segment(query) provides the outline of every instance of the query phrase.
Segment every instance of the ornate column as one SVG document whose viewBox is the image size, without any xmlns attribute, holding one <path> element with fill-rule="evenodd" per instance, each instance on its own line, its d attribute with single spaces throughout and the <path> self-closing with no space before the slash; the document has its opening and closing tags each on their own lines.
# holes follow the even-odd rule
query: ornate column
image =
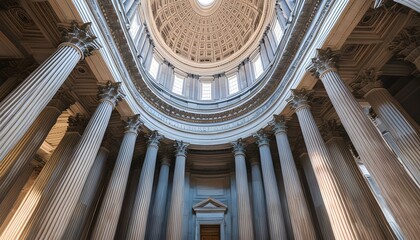
<svg viewBox="0 0 420 240">
<path fill-rule="evenodd" d="M 420 183 L 420 145 L 419 126 L 390 93 L 382 86 L 382 82 L 378 78 L 378 73 L 373 69 L 367 69 L 361 76 L 361 82 L 359 86 L 362 87 L 357 93 L 362 94 L 371 105 L 374 111 L 391 134 L 399 150 L 397 153 L 400 157 L 400 159 L 416 180 L 419 185 Z"/>
<path fill-rule="evenodd" d="M 322 81 L 329 97 L 342 123 L 361 158 L 365 163 L 372 176 L 376 179 L 386 201 L 402 230 L 405 237 L 415 239 L 420 235 L 420 228 L 415 224 L 420 215 L 420 192 L 418 187 L 405 170 L 391 150 L 388 148 L 380 135 L 363 111 L 359 104 L 352 95 L 350 91 L 339 75 L 336 68 L 337 54 L 328 49 L 326 50 L 318 50 L 318 56 L 312 60 L 313 64 L 311 69 Z"/>
<path fill-rule="evenodd" d="M 283 179 L 290 217 L 292 224 L 293 234 L 296 239 L 308 240 L 311 239 L 316 239 L 316 235 L 302 188 L 296 167 L 290 147 L 286 132 L 287 132 L 286 121 L 285 117 L 281 116 L 276 116 L 273 123 L 276 139 L 280 162 Z"/>
<path fill-rule="evenodd" d="M 241 139 L 240 139 L 232 143 L 235 160 L 235 172 L 237 192 L 237 196 L 238 202 L 237 201 L 238 211 L 238 219 L 239 235 L 239 239 L 244 240 L 248 239 L 252 240 L 254 237 L 252 221 L 251 206 L 249 196 L 247 174 L 245 158 L 245 146 Z"/>
<path fill-rule="evenodd" d="M 389 50 L 391 50 L 395 56 L 399 58 L 403 58 L 404 60 L 412 63 L 416 66 L 418 71 L 420 71 L 420 42 L 418 37 L 419 33 L 419 29 L 415 27 L 410 27 L 408 28 L 404 28 L 394 39 L 389 45 Z M 417 10 L 415 11 L 420 12 L 420 5 L 416 1 L 406 0 L 397 0 L 394 2 L 398 2 L 411 8 Z"/>
<path fill-rule="evenodd" d="M 252 136 L 256 138 L 259 149 L 262 169 L 267 209 L 269 230 L 271 239 L 287 239 L 287 237 L 283 215 L 281 207 L 280 197 L 273 165 L 272 158 L 269 145 L 269 140 L 265 133 L 261 130 Z"/>
<path fill-rule="evenodd" d="M 20 203 L 23 199 L 19 202 L 19 197 L 22 193 L 23 188 L 27 185 L 31 178 L 35 169 L 36 172 L 40 167 L 35 165 L 31 163 L 26 165 L 21 173 L 6 196 L 3 200 L 0 205 L 0 237 L 6 226 L 10 221 L 16 211 L 16 207 L 20 205 Z M 37 164 L 41 165 L 39 161 L 34 159 Z"/>
<path fill-rule="evenodd" d="M 254 209 L 253 214 L 254 212 L 254 224 L 255 236 L 260 240 L 269 240 L 268 231 L 267 216 L 265 204 L 265 196 L 261 174 L 260 164 L 256 155 L 250 159 L 251 166 L 252 180 L 252 192 Z"/>
<path fill-rule="evenodd" d="M 20 61 L 18 67 L 13 66 L 15 67 L 10 66 L 6 67 L 6 71 L 10 73 L 6 81 L 3 82 L 0 86 L 0 102 L 8 96 L 24 79 L 38 67 L 38 64 L 34 63 L 34 61 L 30 59 L 25 59 L 21 61 Z"/>
<path fill-rule="evenodd" d="M 0 236 L 0 239 L 19 239 L 24 230 L 28 225 L 32 217 L 33 218 L 40 206 L 42 199 L 47 199 L 55 182 L 56 182 L 68 165 L 71 153 L 78 141 L 79 141 L 85 125 L 85 120 L 81 117 L 77 115 L 76 117 L 69 117 L 69 124 L 67 131 L 49 159 L 41 171 L 30 190 L 22 201 L 12 218 L 5 229 Z"/>
<path fill-rule="evenodd" d="M 79 198 L 68 225 L 63 235 L 62 239 L 82 239 L 83 231 L 86 225 L 89 225 L 89 215 L 93 214 L 94 209 L 93 209 L 95 201 L 100 190 L 100 185 L 102 181 L 106 174 L 106 164 L 109 153 L 108 147 L 104 147 L 110 144 L 107 139 L 105 139 L 97 154 L 93 165 L 86 180 L 85 184 Z"/>
<path fill-rule="evenodd" d="M 186 160 L 187 148 L 189 144 L 185 143 L 182 141 L 176 141 L 175 143 L 176 153 L 175 168 L 173 180 L 172 195 L 171 194 L 170 210 L 168 216 L 168 221 L 166 239 L 171 240 L 181 240 L 182 238 L 183 209 L 184 197 L 185 168 Z"/>
<path fill-rule="evenodd" d="M 171 161 L 166 152 L 164 156 L 161 161 L 161 165 L 157 187 L 155 195 L 155 200 L 150 221 L 149 239 L 154 240 L 161 240 L 163 231 L 166 210 L 167 196 L 168 190 L 169 170 Z"/>
<path fill-rule="evenodd" d="M 100 103 L 90 120 L 88 125 L 80 141 L 73 152 L 68 169 L 61 178 L 54 191 L 51 199 L 46 205 L 45 210 L 40 216 L 39 220 L 31 231 L 29 239 L 56 239 L 61 238 L 66 228 L 82 190 L 85 182 L 99 149 L 112 112 L 116 105 L 121 99 L 123 94 L 120 91 L 120 83 L 111 84 L 109 82 L 108 85 L 100 87 Z"/>
<path fill-rule="evenodd" d="M 13 77 L 9 77 L 4 83 L 0 85 L 0 102 L 17 87 L 22 80 L 17 76 L 11 76 Z"/>
<path fill-rule="evenodd" d="M 130 218 L 132 211 L 131 212 L 135 199 L 136 191 L 141 171 L 141 167 L 139 161 L 132 165 L 134 169 L 132 169 L 130 174 L 129 176 L 129 180 L 124 199 L 122 212 L 120 214 L 120 218 L 117 229 L 116 234 L 122 239 L 126 239 L 126 236 Z"/>
<path fill-rule="evenodd" d="M 351 154 L 344 140 L 341 136 L 342 129 L 338 126 L 335 120 L 331 120 L 322 125 L 322 133 L 326 141 L 326 145 L 333 159 L 332 163 L 333 167 L 336 171 L 339 182 L 348 193 L 350 198 L 344 200 L 349 202 L 355 206 L 354 208 L 359 216 L 361 216 L 364 225 L 368 225 L 382 231 L 386 235 L 386 239 L 392 239 L 393 237 L 389 230 L 389 226 L 381 210 L 361 172 L 355 160 Z"/>
<path fill-rule="evenodd" d="M 51 100 L 47 107 L 43 110 L 32 125 L 28 132 L 24 136 L 6 156 L 0 163 L 0 202 L 5 196 L 25 165 L 29 163 L 46 138 L 49 132 L 56 122 L 61 113 L 71 105 L 74 101 L 67 92 L 62 91 L 57 94 L 53 100 Z"/>
<path fill-rule="evenodd" d="M 124 197 L 132 159 L 139 128 L 142 123 L 138 114 L 129 118 L 125 127 L 125 132 L 116 161 L 106 192 L 104 196 L 95 227 L 94 228 L 91 238 L 100 240 L 107 239 L 113 239 L 114 237 L 118 222 Z"/>
<path fill-rule="evenodd" d="M 63 36 L 65 40 L 51 56 L 43 63 L 0 103 L 0 160 L 4 158 L 27 131 L 37 117 L 67 78 L 77 63 L 92 51 L 98 45 L 94 42 L 95 38 L 90 31 L 90 23 L 86 23 L 79 27 L 77 24 L 73 24 L 70 31 L 64 31 Z"/>
<path fill-rule="evenodd" d="M 127 239 L 135 240 L 138 239 L 144 239 L 145 235 L 148 216 L 149 209 L 153 183 L 156 161 L 157 153 L 159 146 L 159 141 L 164 137 L 155 130 L 150 136 L 146 154 L 141 173 L 139 182 L 136 193 L 136 197 L 133 206 L 129 224 L 127 232 Z"/>
<path fill-rule="evenodd" d="M 287 100 L 291 106 L 295 110 L 298 117 L 305 143 L 316 178 L 319 185 L 320 189 L 332 227 L 336 239 L 383 239 L 382 232 L 373 226 L 366 225 L 361 216 L 358 215 L 355 209 L 357 206 L 346 200 L 351 199 L 345 188 L 340 182 L 333 164 L 332 163 L 332 158 L 323 140 L 313 117 L 310 111 L 310 107 L 307 100 L 308 96 L 308 92 L 304 90 L 292 90 L 292 96 Z"/>
<path fill-rule="evenodd" d="M 312 168 L 309 156 L 307 152 L 303 152 L 299 157 L 304 173 L 313 202 L 318 222 L 322 235 L 324 239 L 333 240 L 335 239 L 332 229 L 330 221 L 320 190 L 319 186 L 317 182 L 313 168 Z"/>
</svg>

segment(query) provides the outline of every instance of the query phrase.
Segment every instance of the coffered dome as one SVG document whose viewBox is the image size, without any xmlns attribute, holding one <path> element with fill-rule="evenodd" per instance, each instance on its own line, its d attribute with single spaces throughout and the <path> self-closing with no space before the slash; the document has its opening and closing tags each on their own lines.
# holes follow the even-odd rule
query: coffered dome
<svg viewBox="0 0 420 240">
<path fill-rule="evenodd" d="M 269 8 L 272 15 L 274 7 L 274 1 L 236 0 L 164 0 L 152 0 L 144 5 L 149 5 L 148 14 L 152 15 L 145 19 L 147 19 L 155 46 L 160 54 L 166 59 L 175 65 L 180 62 L 188 67 L 181 67 L 189 72 L 201 75 L 202 71 L 195 69 L 188 69 L 189 67 L 206 69 L 206 73 L 216 74 L 220 69 L 211 73 L 211 68 L 219 67 L 233 61 L 236 65 L 246 57 L 244 53 L 246 50 L 254 49 L 269 21 L 265 21 Z"/>
</svg>

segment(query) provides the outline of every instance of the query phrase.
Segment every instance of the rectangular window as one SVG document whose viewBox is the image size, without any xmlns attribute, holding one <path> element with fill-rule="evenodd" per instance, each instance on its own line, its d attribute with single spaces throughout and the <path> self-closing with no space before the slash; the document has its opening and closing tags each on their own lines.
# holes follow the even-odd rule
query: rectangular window
<svg viewBox="0 0 420 240">
<path fill-rule="evenodd" d="M 172 92 L 176 94 L 181 95 L 183 94 L 183 89 L 184 79 L 179 77 L 176 74 L 174 80 L 172 90 Z"/>
<path fill-rule="evenodd" d="M 154 79 L 156 79 L 158 74 L 159 68 L 159 64 L 155 58 L 153 57 L 151 62 L 151 66 L 150 67 L 149 72 Z"/>
<path fill-rule="evenodd" d="M 131 23 L 129 32 L 132 39 L 134 39 L 136 36 L 140 28 L 140 25 L 137 18 L 138 18 L 136 15 L 135 19 L 133 19 L 132 23 Z"/>
<path fill-rule="evenodd" d="M 264 71 L 262 63 L 261 57 L 259 54 L 258 56 L 253 63 L 254 69 L 255 79 L 259 79 L 258 78 L 263 72 Z"/>
<path fill-rule="evenodd" d="M 212 95 L 211 91 L 212 85 L 211 83 L 202 83 L 202 95 L 201 99 L 204 100 L 210 100 L 212 99 Z"/>
<path fill-rule="evenodd" d="M 276 20 L 274 25 L 273 32 L 276 42 L 277 46 L 279 44 L 282 38 L 283 34 L 283 32 L 280 26 L 280 24 L 278 20 Z"/>
<path fill-rule="evenodd" d="M 236 73 L 235 75 L 228 78 L 228 85 L 229 93 L 230 95 L 238 92 L 239 90 L 237 78 L 237 77 Z"/>
</svg>

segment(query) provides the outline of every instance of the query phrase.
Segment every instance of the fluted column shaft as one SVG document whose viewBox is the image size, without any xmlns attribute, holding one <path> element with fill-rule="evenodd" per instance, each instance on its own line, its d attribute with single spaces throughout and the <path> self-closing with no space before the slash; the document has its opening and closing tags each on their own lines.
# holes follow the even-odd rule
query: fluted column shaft
<svg viewBox="0 0 420 240">
<path fill-rule="evenodd" d="M 403 163 L 411 173 L 420 186 L 420 145 L 419 126 L 403 108 L 385 88 L 374 88 L 364 95 L 377 115 L 385 125 L 393 137 L 400 151 L 401 159 Z"/>
<path fill-rule="evenodd" d="M 44 108 L 67 78 L 80 59 L 83 59 L 84 55 L 93 49 L 94 42 L 94 38 L 90 33 L 90 24 L 83 24 L 80 28 L 75 24 L 72 25 L 72 33 L 66 32 L 63 36 L 67 42 L 62 43 L 54 53 L 46 60 L 31 74 L 12 92 L 0 103 L 0 162 L 13 147 L 22 137 L 36 118 Z"/>
<path fill-rule="evenodd" d="M 360 157 L 371 174 L 378 184 L 388 205 L 404 235 L 408 239 L 416 239 L 420 234 L 420 229 L 417 223 L 420 218 L 420 189 L 406 171 L 395 155 L 388 147 L 368 117 L 367 117 L 347 86 L 339 75 L 336 68 L 337 54 L 329 49 L 325 50 L 318 50 L 318 56 L 311 61 L 313 62 L 312 69 L 320 78 L 333 105 L 340 119 Z"/>
<path fill-rule="evenodd" d="M 29 163 L 45 139 L 61 113 L 60 109 L 49 106 L 48 105 L 41 113 L 25 135 L 9 153 L 5 157 L 0 163 L 0 202 L 5 196 L 16 179 L 24 166 Z"/>
<path fill-rule="evenodd" d="M 298 117 L 304 139 L 315 175 L 321 192 L 332 227 L 336 239 L 383 239 L 382 232 L 375 227 L 364 225 L 363 217 L 358 215 L 352 202 L 346 200 L 350 198 L 345 188 L 340 182 L 335 171 L 337 171 L 332 164 L 332 158 L 324 142 L 306 101 L 305 93 L 302 92 L 298 93 L 294 93 L 290 101 L 296 109 L 296 113 Z"/>
<path fill-rule="evenodd" d="M 145 235 L 147 222 L 152 190 L 157 155 L 159 140 L 163 137 L 154 132 L 150 139 L 142 169 L 139 182 L 136 193 L 136 197 L 133 206 L 129 224 L 127 232 L 127 239 L 135 240 L 140 239 L 144 239 Z"/>
<path fill-rule="evenodd" d="M 253 210 L 254 216 L 254 224 L 255 236 L 260 240 L 269 240 L 268 231 L 267 216 L 265 204 L 265 195 L 264 191 L 262 178 L 261 173 L 260 164 L 257 159 L 253 158 L 251 161 L 252 186 L 252 191 L 254 211 Z"/>
<path fill-rule="evenodd" d="M 310 161 L 309 155 L 305 152 L 299 156 L 302 166 L 308 185 L 309 190 L 311 195 L 315 210 L 317 219 L 319 224 L 322 235 L 324 239 L 333 240 L 335 239 L 331 226 L 330 220 L 321 194 L 319 186 L 316 179 L 315 174 Z"/>
<path fill-rule="evenodd" d="M 357 164 L 346 145 L 343 138 L 333 136 L 326 143 L 328 149 L 333 159 L 334 168 L 338 174 L 339 181 L 348 191 L 351 198 L 346 200 L 352 201 L 354 205 L 356 205 L 355 209 L 359 215 L 363 216 L 363 224 L 382 230 L 387 239 L 391 239 L 393 237 L 390 231 L 389 226 L 381 210 L 361 172 Z"/>
<path fill-rule="evenodd" d="M 3 233 L 0 235 L 0 239 L 19 239 L 22 233 L 29 223 L 30 220 L 40 206 L 40 202 L 48 196 L 47 192 L 50 191 L 51 186 L 61 175 L 61 174 L 68 164 L 71 155 L 70 155 L 75 146 L 80 139 L 80 134 L 76 131 L 68 131 L 64 136 L 50 158 L 42 169 L 38 177 L 20 205 Z"/>
<path fill-rule="evenodd" d="M 264 134 L 257 134 L 256 137 L 258 142 L 262 171 L 266 202 L 268 221 L 269 230 L 271 239 L 279 239 L 277 240 L 287 239 L 287 237 L 283 215 L 281 207 L 280 197 L 273 165 L 272 158 L 269 146 L 268 139 Z"/>
<path fill-rule="evenodd" d="M 137 115 L 132 118 L 130 118 L 126 126 L 125 132 L 114 168 L 104 197 L 102 203 L 98 217 L 91 238 L 100 240 L 113 239 L 115 234 L 120 214 L 126 188 L 130 168 L 133 155 L 139 126 L 140 126 L 139 115 Z"/>
<path fill-rule="evenodd" d="M 152 212 L 150 223 L 150 227 L 151 227 L 149 235 L 149 239 L 154 240 L 160 240 L 163 232 L 162 228 L 164 225 L 164 220 L 168 189 L 169 172 L 169 168 L 170 160 L 168 159 L 163 159 L 159 173 L 159 177 L 156 191 L 155 196 L 155 200 Z"/>
<path fill-rule="evenodd" d="M 44 108 L 67 78 L 76 65 L 84 56 L 82 48 L 76 43 L 65 42 L 59 46 L 57 50 L 0 103 L 0 159 L 3 159 L 5 156 L 22 137 L 36 118 Z"/>
<path fill-rule="evenodd" d="M 117 236 L 118 236 L 122 239 L 126 239 L 127 230 L 130 218 L 132 212 L 131 210 L 134 202 L 139 179 L 141 171 L 140 167 L 135 167 L 131 172 L 129 176 L 129 181 L 126 192 L 123 204 L 124 206 L 120 215 L 120 219 L 117 230 Z"/>
<path fill-rule="evenodd" d="M 420 229 L 415 223 L 420 217 L 420 192 L 418 187 L 407 173 L 394 154 L 386 145 L 378 132 L 363 111 L 353 96 L 336 71 L 328 71 L 320 77 L 339 117 L 350 138 L 361 158 L 372 175 L 376 179 L 385 199 L 402 231 L 405 237 L 409 239 L 416 239 L 420 233 Z"/>
<path fill-rule="evenodd" d="M 168 240 L 181 240 L 182 238 L 183 209 L 184 199 L 185 172 L 186 157 L 188 144 L 186 144 L 181 141 L 176 141 L 175 145 L 176 149 L 175 169 L 174 172 L 172 192 L 169 212 L 167 229 L 166 238 Z"/>
<path fill-rule="evenodd" d="M 31 231 L 29 238 L 38 239 L 56 239 L 61 238 L 66 228 L 82 190 L 85 182 L 99 149 L 112 112 L 121 96 L 119 89 L 119 84 L 113 85 L 108 83 L 108 86 L 103 88 L 100 95 L 102 98 L 100 103 L 90 120 L 83 134 L 70 159 L 70 163 L 68 168 L 58 183 L 49 202 L 47 203 L 44 211 L 40 216 L 39 220 Z"/>
<path fill-rule="evenodd" d="M 0 85 L 0 102 L 9 94 L 13 91 L 13 89 L 17 87 L 17 86 L 20 82 L 20 79 L 17 77 L 9 77 L 4 83 Z"/>
<path fill-rule="evenodd" d="M 62 239 L 81 239 L 85 225 L 88 224 L 88 217 L 93 209 L 92 209 L 97 192 L 100 184 L 105 174 L 106 161 L 109 154 L 109 150 L 104 147 L 101 147 L 98 152 L 95 159 L 94 163 L 91 169 L 87 178 L 81 194 L 74 210 L 72 214 L 71 219 L 64 234 Z"/>
<path fill-rule="evenodd" d="M 249 196 L 248 184 L 245 157 L 244 147 L 243 142 L 239 141 L 233 143 L 234 154 L 235 160 L 235 175 L 236 181 L 238 214 L 239 239 L 244 240 L 248 239 L 250 240 L 254 239 L 253 227 L 252 222 L 251 206 Z"/>
<path fill-rule="evenodd" d="M 312 239 L 316 239 L 316 234 L 305 199 L 300 181 L 289 143 L 286 132 L 285 121 L 281 122 L 277 121 L 275 127 L 275 134 L 283 179 L 290 217 L 292 224 L 293 234 L 296 239 L 307 240 Z"/>
<path fill-rule="evenodd" d="M 34 166 L 32 164 L 28 164 L 23 170 L 4 199 L 3 200 L 0 205 L 0 234 L 3 232 L 10 220 L 13 216 L 9 216 L 11 213 L 13 209 L 16 205 L 20 194 L 30 178 L 34 170 Z"/>
</svg>

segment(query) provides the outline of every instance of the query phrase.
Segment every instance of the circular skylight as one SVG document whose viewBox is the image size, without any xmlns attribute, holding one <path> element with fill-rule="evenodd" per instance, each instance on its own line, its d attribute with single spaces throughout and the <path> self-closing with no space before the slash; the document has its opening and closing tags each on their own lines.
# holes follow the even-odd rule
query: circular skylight
<svg viewBox="0 0 420 240">
<path fill-rule="evenodd" d="M 205 7 L 209 6 L 213 4 L 215 0 L 197 0 L 200 5 Z"/>
</svg>

